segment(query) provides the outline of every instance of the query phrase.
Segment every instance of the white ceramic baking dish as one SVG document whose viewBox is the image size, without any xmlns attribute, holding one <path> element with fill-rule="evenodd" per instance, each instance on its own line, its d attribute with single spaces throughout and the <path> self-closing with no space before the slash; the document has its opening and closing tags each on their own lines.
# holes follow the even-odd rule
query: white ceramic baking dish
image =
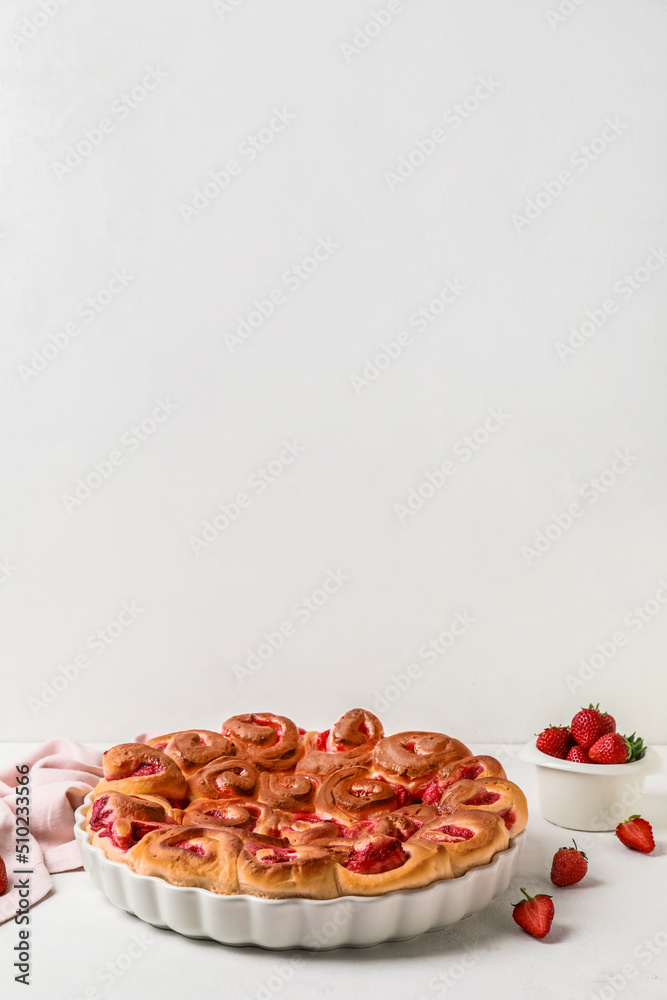
<svg viewBox="0 0 667 1000">
<path fill-rule="evenodd" d="M 297 898 L 274 900 L 247 895 L 223 896 L 198 888 L 175 886 L 158 877 L 135 874 L 126 864 L 109 860 L 101 849 L 91 844 L 89 832 L 84 829 L 84 811 L 91 800 L 92 792 L 75 814 L 75 834 L 85 868 L 97 886 L 113 904 L 158 927 L 166 927 L 186 936 L 212 939 L 228 945 L 253 945 L 269 949 L 305 948 L 315 950 L 343 947 L 366 947 L 392 940 L 409 939 L 422 933 L 446 927 L 483 908 L 507 889 L 518 864 L 526 833 L 520 834 L 506 851 L 499 853 L 488 865 L 471 870 L 461 877 L 437 882 L 423 889 L 395 891 L 382 896 L 348 896 L 327 900 Z"/>
<path fill-rule="evenodd" d="M 578 763 L 546 755 L 531 741 L 520 751 L 519 758 L 536 765 L 540 811 L 545 819 L 554 824 L 572 830 L 599 832 L 613 830 L 617 824 L 632 814 L 640 812 L 645 777 L 660 772 L 662 765 L 659 755 L 649 747 L 644 758 L 630 763 L 611 765 L 588 763 Z"/>
</svg>

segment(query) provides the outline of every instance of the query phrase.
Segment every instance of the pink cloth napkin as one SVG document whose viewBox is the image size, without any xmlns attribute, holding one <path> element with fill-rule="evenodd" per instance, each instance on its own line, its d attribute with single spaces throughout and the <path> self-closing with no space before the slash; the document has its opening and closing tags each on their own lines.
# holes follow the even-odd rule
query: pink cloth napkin
<svg viewBox="0 0 667 1000">
<path fill-rule="evenodd" d="M 101 752 L 64 738 L 54 738 L 37 747 L 15 763 L 0 770 L 0 853 L 6 865 L 9 886 L 26 875 L 21 873 L 21 868 L 30 870 L 30 901 L 33 905 L 50 893 L 53 884 L 49 874 L 81 868 L 81 858 L 74 836 L 74 813 L 103 774 Z M 15 786 L 17 782 L 16 764 L 30 764 L 30 812 L 29 863 L 24 865 L 16 860 Z M 0 924 L 15 916 L 19 899 L 17 886 L 0 897 Z M 141 743 L 158 735 L 160 731 L 150 731 L 136 736 L 133 742 Z"/>
<path fill-rule="evenodd" d="M 30 765 L 30 819 L 29 864 L 23 865 L 16 860 L 15 789 L 17 772 L 14 764 L 0 770 L 0 852 L 6 864 L 9 885 L 22 878 L 21 869 L 30 869 L 30 900 L 32 905 L 46 896 L 53 885 L 49 874 L 80 868 L 81 860 L 73 832 L 75 811 L 102 775 L 102 756 L 100 752 L 63 738 L 56 738 L 48 741 L 27 754 L 17 763 Z M 0 924 L 15 916 L 19 900 L 18 891 L 16 887 L 0 897 Z"/>
</svg>

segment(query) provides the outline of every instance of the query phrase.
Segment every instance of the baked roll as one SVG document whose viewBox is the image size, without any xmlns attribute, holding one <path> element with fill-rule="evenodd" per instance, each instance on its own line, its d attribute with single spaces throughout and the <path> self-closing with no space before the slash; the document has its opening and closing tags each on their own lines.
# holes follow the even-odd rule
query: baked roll
<svg viewBox="0 0 667 1000">
<path fill-rule="evenodd" d="M 238 754 L 248 759 L 257 766 L 267 770 L 290 770 L 304 753 L 304 739 L 293 722 L 287 718 L 269 713 L 253 713 L 231 717 L 224 722 L 222 728 L 222 735 L 231 739 L 237 747 Z"/>
<path fill-rule="evenodd" d="M 118 745 L 105 752 L 103 756 L 104 780 L 97 784 L 95 791 L 97 796 L 104 791 L 115 791 L 138 795 L 149 794 L 161 796 L 173 803 L 179 803 L 187 796 L 187 786 L 184 776 L 172 759 L 160 751 L 146 744 L 128 743 Z"/>
<path fill-rule="evenodd" d="M 236 747 L 230 739 L 218 733 L 206 730 L 187 730 L 156 737 L 147 741 L 147 745 L 159 750 L 171 758 L 177 765 L 183 773 L 187 777 L 203 766 L 218 758 L 234 756 L 236 752 Z"/>
<path fill-rule="evenodd" d="M 402 841 L 407 840 L 427 823 L 437 818 L 438 814 L 437 808 L 433 805 L 421 803 L 415 803 L 397 810 L 381 818 L 375 824 L 373 832 L 394 837 Z"/>
<path fill-rule="evenodd" d="M 93 835 L 92 842 L 97 846 L 102 846 L 111 860 L 118 860 L 144 836 L 153 830 L 176 824 L 180 819 L 181 809 L 174 809 L 166 799 L 156 796 L 136 796 L 110 790 L 95 797 L 88 811 L 88 825 Z M 99 842 L 108 837 L 108 842 L 103 845 Z"/>
<path fill-rule="evenodd" d="M 271 898 L 283 898 L 293 896 L 305 896 L 316 899 L 331 899 L 338 895 L 334 872 L 336 851 L 313 844 L 280 846 L 269 846 L 257 840 L 246 840 L 238 858 L 238 883 L 240 892 Z"/>
<path fill-rule="evenodd" d="M 255 832 L 267 835 L 277 835 L 278 821 L 275 813 L 263 802 L 247 798 L 219 798 L 215 799 L 197 798 L 188 805 L 182 812 L 181 825 L 209 826 L 239 831 Z"/>
<path fill-rule="evenodd" d="M 421 888 L 437 880 L 453 878 L 451 862 L 448 852 L 435 842 L 411 840 L 405 843 L 395 838 L 382 835 L 371 835 L 357 841 L 352 847 L 346 859 L 337 863 L 335 869 L 335 877 L 339 892 L 344 895 L 377 895 L 400 889 Z"/>
<path fill-rule="evenodd" d="M 343 767 L 326 778 L 316 794 L 315 801 L 317 812 L 328 816 L 347 825 L 378 818 L 396 809 L 400 804 L 396 790 L 386 781 L 372 776 L 366 768 L 354 767 Z"/>
<path fill-rule="evenodd" d="M 239 757 L 218 758 L 195 772 L 187 779 L 187 788 L 190 801 L 200 798 L 214 799 L 223 798 L 253 797 L 259 781 L 259 771 L 249 760 Z"/>
<path fill-rule="evenodd" d="M 277 771 L 264 771 L 259 775 L 258 797 L 273 809 L 288 812 L 308 813 L 313 811 L 316 793 L 321 782 L 316 776 L 300 773 Z"/>
<path fill-rule="evenodd" d="M 313 731 L 307 734 L 305 740 L 305 754 L 297 766 L 297 771 L 326 776 L 343 766 L 353 765 L 366 766 L 370 764 L 373 749 L 384 734 L 381 722 L 373 713 L 363 709 L 354 709 L 345 713 L 331 729 L 320 732 Z"/>
<path fill-rule="evenodd" d="M 500 817 L 507 829 L 512 840 L 525 828 L 528 817 L 527 803 L 524 793 L 514 782 L 499 778 L 470 780 L 463 779 L 449 786 L 442 795 L 439 806 L 441 813 L 451 812 L 461 808 L 468 810 L 478 809 L 492 812 Z"/>
<path fill-rule="evenodd" d="M 337 822 L 328 814 L 322 815 L 317 813 L 316 796 L 322 782 L 321 777 L 294 772 L 277 772 L 261 772 L 259 783 L 259 798 L 270 805 L 275 823 L 276 835 L 287 837 L 290 842 L 296 844 L 306 844 L 316 841 L 341 836 L 345 828 L 342 822 Z"/>
<path fill-rule="evenodd" d="M 422 801 L 434 805 L 439 804 L 442 794 L 446 788 L 458 781 L 465 779 L 471 780 L 490 777 L 506 778 L 505 770 L 496 758 L 486 755 L 481 755 L 462 758 L 439 767 L 436 772 L 422 792 Z"/>
<path fill-rule="evenodd" d="M 471 756 L 471 751 L 459 741 L 444 734 L 421 731 L 408 731 L 385 737 L 378 742 L 373 752 L 373 765 L 376 772 L 393 781 L 397 781 L 403 784 L 412 792 L 416 794 L 425 787 L 439 768 L 461 758 Z"/>
<path fill-rule="evenodd" d="M 437 844 L 445 849 L 449 857 L 454 877 L 459 877 L 471 868 L 488 864 L 498 852 L 506 849 L 509 842 L 509 833 L 502 820 L 497 814 L 480 810 L 459 809 L 447 815 L 442 816 L 428 824 L 415 834 L 407 844 L 429 842 Z"/>
<path fill-rule="evenodd" d="M 162 877 L 174 885 L 200 887 L 219 894 L 232 894 L 238 892 L 237 859 L 242 847 L 242 840 L 233 833 L 225 830 L 215 830 L 209 827 L 180 826 L 154 831 L 146 835 L 127 855 L 127 860 L 138 874 Z"/>
<path fill-rule="evenodd" d="M 313 814 L 278 814 L 275 835 L 284 838 L 289 844 L 308 844 L 315 843 L 328 844 L 345 835 L 346 828 L 341 824 L 329 819 Z"/>
</svg>

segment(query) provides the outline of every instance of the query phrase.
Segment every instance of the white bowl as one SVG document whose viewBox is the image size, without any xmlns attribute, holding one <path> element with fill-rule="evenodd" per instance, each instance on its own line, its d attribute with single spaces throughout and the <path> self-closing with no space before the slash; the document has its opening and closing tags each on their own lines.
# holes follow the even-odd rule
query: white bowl
<svg viewBox="0 0 667 1000">
<path fill-rule="evenodd" d="M 90 842 L 90 834 L 84 827 L 84 811 L 93 796 L 91 792 L 76 813 L 74 830 L 84 865 L 97 887 L 117 906 L 158 927 L 166 927 L 186 936 L 212 939 L 228 945 L 253 945 L 270 949 L 305 948 L 315 950 L 343 947 L 367 947 L 387 941 L 412 938 L 424 932 L 440 929 L 482 909 L 506 890 L 517 866 L 526 835 L 525 831 L 515 839 L 507 850 L 496 855 L 488 865 L 470 870 L 459 878 L 437 882 L 423 889 L 398 891 L 371 897 L 345 896 L 329 900 L 315 900 L 300 898 L 273 900 L 247 895 L 223 896 L 200 888 L 175 886 L 158 877 L 135 874 L 125 863 L 109 860 L 101 849 Z"/>
<path fill-rule="evenodd" d="M 536 765 L 540 811 L 545 819 L 556 825 L 574 830 L 597 832 L 612 830 L 631 814 L 639 812 L 646 776 L 660 772 L 662 765 L 659 755 L 650 747 L 642 759 L 630 763 L 613 765 L 578 763 L 549 756 L 537 749 L 532 740 L 520 751 L 519 758 Z"/>
</svg>

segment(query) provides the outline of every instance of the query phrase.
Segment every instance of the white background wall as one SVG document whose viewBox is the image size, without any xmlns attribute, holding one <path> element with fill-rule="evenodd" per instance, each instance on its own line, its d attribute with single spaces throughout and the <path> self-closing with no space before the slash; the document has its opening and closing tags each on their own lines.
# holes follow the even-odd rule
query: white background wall
<svg viewBox="0 0 667 1000">
<path fill-rule="evenodd" d="M 357 33 L 386 3 L 245 0 L 210 2 L 16 0 L 2 6 L 0 36 L 8 95 L 0 252 L 6 321 L 2 341 L 1 641 L 4 739 L 36 739 L 58 734 L 118 742 L 141 730 L 212 726 L 238 711 L 274 710 L 308 727 L 329 724 L 348 706 L 379 707 L 387 728 L 436 728 L 470 740 L 521 740 L 593 699 L 616 713 L 620 728 L 666 742 L 664 653 L 667 625 L 665 502 L 665 234 L 666 4 L 657 0 L 554 1 L 394 2 L 391 24 Z M 278 288 L 285 298 L 249 339 L 229 347 L 240 318 Z M 455 470 L 419 510 L 403 513 L 411 489 L 449 458 Z M 422 333 L 409 319 L 449 282 L 466 288 Z M 237 519 L 195 554 L 193 540 L 242 491 L 250 500 Z M 401 354 L 372 381 L 352 384 L 381 349 L 405 330 Z M 294 117 L 251 163 L 242 142 L 277 121 L 274 108 Z M 286 440 L 302 451 L 262 493 L 252 475 L 280 456 Z M 337 245 L 301 285 L 284 275 L 322 241 Z M 500 407 L 503 423 L 468 460 L 461 442 Z M 289 636 L 255 671 L 238 669 L 281 624 Z M 435 128 L 441 142 L 402 180 L 391 175 Z M 346 578 L 314 614 L 300 604 L 332 571 Z M 84 501 L 66 499 L 113 452 L 117 464 Z M 559 353 L 590 310 L 605 321 L 564 358 Z M 532 554 L 537 535 L 575 502 L 580 515 Z M 437 656 L 423 649 L 458 617 L 466 630 Z M 173 411 L 142 442 L 131 429 L 151 417 L 159 399 Z M 194 197 L 231 159 L 240 165 L 225 189 Z"/>
</svg>

